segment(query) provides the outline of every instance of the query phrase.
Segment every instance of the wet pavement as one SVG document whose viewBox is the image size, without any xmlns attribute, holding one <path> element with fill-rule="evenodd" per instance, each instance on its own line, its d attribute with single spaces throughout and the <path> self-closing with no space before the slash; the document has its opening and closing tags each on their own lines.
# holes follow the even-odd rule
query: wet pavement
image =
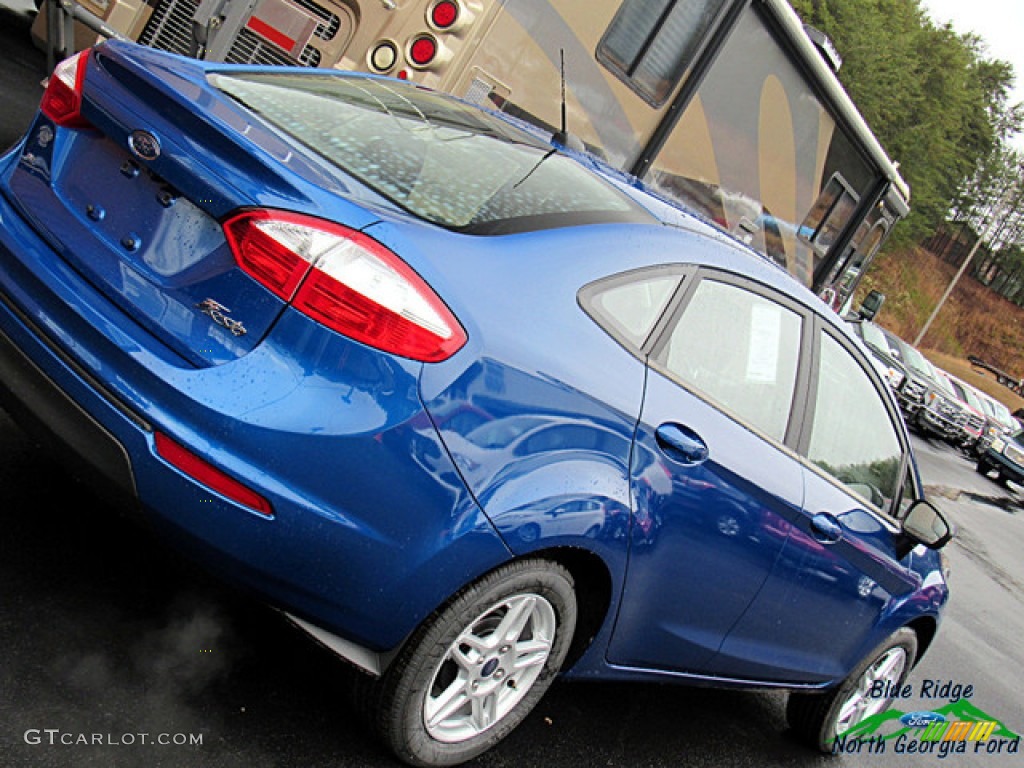
<svg viewBox="0 0 1024 768">
<path fill-rule="evenodd" d="M 43 92 L 41 81 L 47 76 L 45 54 L 32 45 L 29 32 L 34 15 L 34 5 L 26 0 L 0 0 L 0 66 L 0 151 L 4 150 L 19 139 L 29 125 Z"/>
</svg>

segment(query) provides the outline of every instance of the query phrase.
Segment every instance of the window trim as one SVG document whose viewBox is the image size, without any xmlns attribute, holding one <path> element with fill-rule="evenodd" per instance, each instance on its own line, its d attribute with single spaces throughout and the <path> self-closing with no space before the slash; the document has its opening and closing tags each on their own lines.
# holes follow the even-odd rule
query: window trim
<svg viewBox="0 0 1024 768">
<path fill-rule="evenodd" d="M 840 187 L 840 193 L 836 196 L 823 213 L 812 234 L 803 238 L 823 256 L 831 251 L 839 237 L 828 247 L 822 246 L 819 239 L 825 227 L 846 195 L 853 201 L 853 213 L 850 220 L 836 230 L 838 235 L 842 235 L 856 217 L 860 201 L 860 196 L 854 188 L 839 171 L 835 171 L 822 186 L 818 198 L 835 182 Z M 800 229 L 808 229 L 807 222 L 817 203 L 817 200 L 802 223 Z"/>
<path fill-rule="evenodd" d="M 685 292 L 687 287 L 697 270 L 694 266 L 681 263 L 668 263 L 634 269 L 601 278 L 582 287 L 577 293 L 577 304 L 587 316 L 629 353 L 646 364 L 651 345 L 661 331 L 666 316 L 670 315 L 681 294 Z M 675 276 L 678 280 L 676 286 L 644 341 L 639 345 L 621 333 L 615 323 L 609 322 L 609 318 L 596 308 L 594 298 L 605 291 L 644 280 L 646 278 L 655 279 Z"/>
</svg>

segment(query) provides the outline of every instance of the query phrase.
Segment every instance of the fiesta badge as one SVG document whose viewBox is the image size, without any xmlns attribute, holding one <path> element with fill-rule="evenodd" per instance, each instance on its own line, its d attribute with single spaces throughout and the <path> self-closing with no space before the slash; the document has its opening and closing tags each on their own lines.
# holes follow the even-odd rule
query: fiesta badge
<svg viewBox="0 0 1024 768">
<path fill-rule="evenodd" d="M 148 161 L 152 161 L 159 157 L 161 153 L 161 148 L 160 143 L 156 136 L 144 130 L 135 130 L 130 135 L 128 139 L 129 147 L 134 155 L 143 160 Z"/>
</svg>

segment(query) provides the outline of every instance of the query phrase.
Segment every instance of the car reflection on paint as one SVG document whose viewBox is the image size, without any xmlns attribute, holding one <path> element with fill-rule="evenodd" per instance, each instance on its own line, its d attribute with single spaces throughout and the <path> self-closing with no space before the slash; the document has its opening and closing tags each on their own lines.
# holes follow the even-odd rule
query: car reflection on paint
<svg viewBox="0 0 1024 768">
<path fill-rule="evenodd" d="M 479 422 L 469 429 L 465 412 L 455 419 L 441 419 L 440 428 L 455 464 L 472 484 L 491 489 L 481 498 L 487 507 L 500 512 L 499 530 L 527 544 L 542 538 L 573 536 L 623 538 L 628 530 L 631 505 L 614 473 L 602 476 L 588 459 L 595 451 L 610 457 L 630 455 L 630 440 L 619 433 L 595 423 L 555 414 L 487 418 L 482 410 L 469 417 Z M 633 458 L 638 480 L 634 491 L 648 503 L 671 492 L 671 478 L 650 456 L 639 450 Z M 530 486 L 545 488 L 544 497 L 516 507 L 518 496 L 536 497 L 536 492 L 524 492 L 518 477 L 528 477 Z M 637 523 L 642 539 L 650 544 L 656 527 L 646 517 Z M 591 498 L 578 499 L 578 478 L 584 477 Z"/>
</svg>

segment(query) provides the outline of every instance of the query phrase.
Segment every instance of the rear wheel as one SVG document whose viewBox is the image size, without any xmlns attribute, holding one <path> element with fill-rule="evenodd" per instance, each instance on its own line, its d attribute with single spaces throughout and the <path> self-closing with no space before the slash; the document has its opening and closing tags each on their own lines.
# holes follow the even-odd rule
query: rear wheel
<svg viewBox="0 0 1024 768">
<path fill-rule="evenodd" d="M 988 464 L 984 459 L 979 457 L 976 467 L 977 472 L 983 475 L 987 475 L 991 468 Z"/>
<path fill-rule="evenodd" d="M 916 658 L 917 650 L 917 634 L 909 628 L 901 628 L 862 662 L 838 688 L 819 694 L 792 693 L 787 704 L 787 721 L 800 739 L 826 753 L 832 753 L 835 739 L 865 720 L 888 709 L 894 698 L 891 694 L 903 686 Z"/>
<path fill-rule="evenodd" d="M 435 614 L 416 632 L 375 690 L 373 713 L 380 736 L 402 760 L 417 766 L 447 766 L 467 761 L 498 743 L 521 722 L 547 690 L 565 659 L 576 624 L 576 603 L 571 575 L 562 567 L 540 559 L 509 564 L 464 590 L 452 603 Z"/>
</svg>

